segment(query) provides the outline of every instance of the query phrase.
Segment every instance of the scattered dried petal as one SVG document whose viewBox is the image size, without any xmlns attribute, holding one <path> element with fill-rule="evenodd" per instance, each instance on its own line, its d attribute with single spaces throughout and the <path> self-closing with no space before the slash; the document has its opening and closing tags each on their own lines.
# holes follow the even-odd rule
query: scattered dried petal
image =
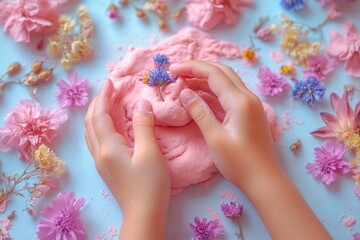
<svg viewBox="0 0 360 240">
<path fill-rule="evenodd" d="M 290 150 L 293 151 L 297 151 L 301 146 L 301 139 L 296 140 L 292 145 L 291 143 Z"/>
</svg>

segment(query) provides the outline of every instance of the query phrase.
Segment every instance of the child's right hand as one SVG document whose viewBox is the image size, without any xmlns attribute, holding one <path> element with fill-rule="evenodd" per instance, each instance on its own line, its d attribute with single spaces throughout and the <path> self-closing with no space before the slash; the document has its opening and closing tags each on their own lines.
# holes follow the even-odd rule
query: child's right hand
<svg viewBox="0 0 360 240">
<path fill-rule="evenodd" d="M 218 98 L 226 114 L 224 121 L 221 123 L 217 120 L 207 104 L 193 91 L 189 89 L 183 90 L 180 95 L 180 100 L 188 112 L 200 128 L 214 159 L 215 164 L 224 177 L 244 190 L 249 187 L 250 183 L 264 177 L 268 177 L 277 172 L 279 166 L 276 160 L 276 156 L 270 131 L 262 105 L 258 97 L 247 88 L 239 77 L 230 67 L 220 64 L 201 61 L 189 61 L 178 64 L 172 64 L 169 69 L 173 74 L 200 79 L 207 81 L 210 88 Z"/>
</svg>

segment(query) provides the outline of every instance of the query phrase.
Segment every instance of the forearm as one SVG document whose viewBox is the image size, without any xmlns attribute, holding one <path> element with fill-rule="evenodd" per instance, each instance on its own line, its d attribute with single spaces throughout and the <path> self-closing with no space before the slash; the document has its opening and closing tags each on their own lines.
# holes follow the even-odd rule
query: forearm
<svg viewBox="0 0 360 240">
<path fill-rule="evenodd" d="M 285 240 L 290 239 L 294 240 L 299 239 L 313 239 L 320 240 L 332 239 L 324 227 L 317 218 L 305 201 L 295 186 L 284 172 L 278 167 L 274 167 L 275 171 L 268 172 L 253 180 L 243 188 L 244 191 L 257 210 L 268 230 L 272 238 L 278 240 Z"/>
<path fill-rule="evenodd" d="M 119 240 L 126 240 L 130 239 L 135 240 L 141 240 L 145 239 L 150 240 L 166 240 L 166 227 L 167 213 L 152 214 L 150 215 L 139 212 L 138 214 L 134 214 L 130 216 L 126 216 L 124 217 L 122 226 L 120 231 Z"/>
</svg>

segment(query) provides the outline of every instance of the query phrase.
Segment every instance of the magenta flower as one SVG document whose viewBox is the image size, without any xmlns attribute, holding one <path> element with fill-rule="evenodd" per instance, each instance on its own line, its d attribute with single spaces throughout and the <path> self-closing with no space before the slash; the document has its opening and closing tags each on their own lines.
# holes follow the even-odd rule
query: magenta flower
<svg viewBox="0 0 360 240">
<path fill-rule="evenodd" d="M 192 240 L 214 240 L 218 237 L 224 234 L 224 230 L 219 220 L 213 220 L 207 221 L 206 217 L 200 221 L 199 217 L 195 217 L 194 219 L 195 225 L 191 223 L 188 225 L 195 231 L 195 235 L 192 238 Z"/>
<path fill-rule="evenodd" d="M 278 95 L 288 88 L 289 86 L 288 82 L 279 74 L 271 72 L 271 70 L 267 67 L 260 67 L 258 71 L 259 84 L 257 85 L 262 95 L 266 97 L 269 96 L 274 96 Z"/>
<path fill-rule="evenodd" d="M 18 1 L 0 1 L 0 24 L 4 25 L 4 32 L 9 33 L 12 38 L 17 42 L 30 42 L 30 33 L 33 32 L 42 33 L 54 31 L 58 28 L 58 19 L 59 15 L 57 11 L 58 6 L 66 2 L 68 0 L 34 0 L 30 1 L 26 0 L 20 0 Z"/>
<path fill-rule="evenodd" d="M 70 84 L 69 84 L 63 80 L 60 80 L 56 85 L 60 88 L 59 89 L 56 93 L 57 100 L 60 107 L 64 108 L 76 106 L 83 106 L 87 104 L 88 102 L 88 90 L 90 86 L 84 77 L 79 78 L 77 73 L 75 72 L 68 72 L 67 74 L 67 78 L 70 82 Z"/>
<path fill-rule="evenodd" d="M 340 142 L 335 141 L 327 140 L 322 147 L 314 148 L 315 163 L 307 163 L 306 168 L 314 177 L 319 178 L 321 177 L 321 181 L 327 185 L 331 183 L 336 180 L 337 174 L 344 174 L 349 173 L 352 169 L 351 165 L 343 159 L 344 154 L 346 150 L 344 144 Z"/>
<path fill-rule="evenodd" d="M 37 226 L 37 235 L 40 240 L 69 240 L 67 239 L 82 240 L 86 239 L 86 233 L 83 226 L 80 213 L 80 209 L 85 203 L 84 197 L 76 201 L 74 192 L 67 193 L 63 192 L 58 194 L 56 198 L 52 202 L 51 206 L 46 207 L 41 213 L 44 219 L 39 222 Z"/>
<path fill-rule="evenodd" d="M 36 148 L 42 144 L 49 145 L 54 137 L 57 135 L 60 125 L 67 120 L 67 116 L 66 111 L 61 109 L 49 110 L 40 106 L 40 104 L 34 100 L 21 100 L 17 107 L 10 111 L 5 118 L 5 126 L 0 128 L 0 151 L 2 152 L 17 148 L 19 152 L 19 159 L 30 160 L 30 152 L 32 148 Z"/>
<path fill-rule="evenodd" d="M 344 25 L 344 35 L 342 36 L 334 30 L 330 32 L 330 44 L 325 47 L 325 51 L 331 56 L 341 61 L 345 61 L 345 72 L 350 75 L 356 77 L 360 77 L 360 33 L 358 33 L 356 28 L 353 22 L 349 21 Z"/>
<path fill-rule="evenodd" d="M 326 56 L 320 54 L 318 55 L 311 55 L 311 56 L 307 58 L 306 62 L 307 64 L 306 68 L 304 68 L 303 72 L 305 75 L 305 79 L 306 79 L 312 76 L 316 77 L 319 81 L 324 81 L 329 74 L 334 71 L 335 67 L 335 61 L 327 58 Z"/>
<path fill-rule="evenodd" d="M 238 202 L 231 201 L 229 204 L 221 204 L 221 209 L 226 217 L 234 219 L 239 217 L 242 215 L 243 211 L 243 205 L 242 205 Z"/>
<path fill-rule="evenodd" d="M 353 235 L 353 240 L 360 240 L 360 233 L 356 233 L 354 234 Z"/>
<path fill-rule="evenodd" d="M 322 138 L 335 137 L 340 140 L 346 140 L 354 130 L 360 127 L 360 100 L 356 106 L 354 111 L 349 103 L 348 98 L 348 94 L 345 92 L 341 99 L 336 93 L 332 93 L 330 97 L 332 107 L 335 112 L 335 116 L 329 113 L 325 112 L 320 113 L 321 118 L 322 118 L 326 125 L 326 126 L 317 129 L 310 133 L 315 136 Z"/>
</svg>

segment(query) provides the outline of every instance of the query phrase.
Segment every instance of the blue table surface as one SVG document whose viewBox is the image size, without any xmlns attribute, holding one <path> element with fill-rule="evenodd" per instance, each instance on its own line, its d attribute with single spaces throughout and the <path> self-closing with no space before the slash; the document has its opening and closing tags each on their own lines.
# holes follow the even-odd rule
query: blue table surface
<svg viewBox="0 0 360 240">
<path fill-rule="evenodd" d="M 352 78 L 345 74 L 341 63 L 327 82 L 327 91 L 323 102 L 313 109 L 299 103 L 293 108 L 289 91 L 280 97 L 264 99 L 274 107 L 281 121 L 283 113 L 289 113 L 291 127 L 285 131 L 277 145 L 281 164 L 303 195 L 315 213 L 335 239 L 352 239 L 352 234 L 360 231 L 360 223 L 356 223 L 352 229 L 345 227 L 341 220 L 352 215 L 360 222 L 360 204 L 353 191 L 354 183 L 350 176 L 341 176 L 329 188 L 322 184 L 306 172 L 305 165 L 309 162 L 313 162 L 313 146 L 320 146 L 322 142 L 308 133 L 323 125 L 319 115 L 321 111 L 331 111 L 329 97 L 331 92 L 337 92 L 341 94 L 343 85 L 350 82 L 359 87 L 359 79 Z M 104 232 L 111 226 L 120 227 L 122 220 L 121 212 L 111 195 L 106 196 L 109 192 L 96 170 L 84 139 L 84 118 L 87 108 L 83 107 L 69 111 L 69 119 L 63 126 L 53 145 L 57 153 L 67 164 L 68 174 L 62 181 L 59 191 L 74 191 L 77 197 L 86 197 L 86 204 L 82 211 L 82 215 L 89 239 L 94 239 L 97 234 Z M 106 9 L 110 1 L 87 1 L 83 0 L 67 4 L 63 13 L 74 15 L 76 6 L 81 3 L 85 4 L 96 24 L 96 34 L 93 40 L 94 56 L 89 60 L 75 66 L 75 70 L 82 76 L 86 76 L 91 85 L 91 97 L 95 96 L 103 80 L 108 74 L 106 67 L 107 63 L 119 61 L 119 56 L 126 55 L 126 50 L 119 50 L 117 46 L 130 47 L 151 47 L 151 38 L 156 35 L 159 41 L 165 39 L 184 27 L 190 26 L 185 17 L 178 22 L 170 21 L 170 30 L 166 32 L 159 31 L 154 18 L 148 23 L 144 23 L 136 17 L 130 7 L 120 10 L 120 19 L 113 21 L 106 16 Z M 231 189 L 245 206 L 245 212 L 241 219 L 241 224 L 246 239 L 271 239 L 266 229 L 251 203 L 241 191 L 221 177 L 212 179 L 210 186 L 195 185 L 188 188 L 182 193 L 172 197 L 168 220 L 168 239 L 190 239 L 193 233 L 188 224 L 196 216 L 210 218 L 211 210 L 220 212 L 221 194 L 227 189 Z M 254 8 L 246 9 L 235 26 L 222 25 L 209 31 L 216 39 L 232 41 L 238 45 L 250 45 L 248 35 L 260 17 L 270 16 L 271 21 L 279 21 L 279 14 L 283 11 L 280 7 L 278 1 L 256 0 Z M 8 35 L 0 32 L 0 69 L 2 73 L 12 61 L 19 61 L 28 68 L 34 60 L 40 59 L 43 53 L 36 50 L 35 46 L 39 39 L 35 37 L 30 44 L 15 43 Z M 0 215 L 4 217 L 12 210 L 17 210 L 17 216 L 13 221 L 13 226 L 10 234 L 15 239 L 36 239 L 36 224 L 39 218 L 33 218 L 23 211 L 25 199 L 13 196 L 6 212 Z M 253 87 L 257 81 L 256 74 L 259 66 L 268 66 L 275 71 L 280 66 L 269 57 L 269 50 L 279 50 L 277 41 L 263 44 L 256 40 L 256 45 L 259 49 L 260 61 L 255 67 L 243 67 L 237 60 L 224 61 L 240 72 L 243 80 Z M 8 111 L 16 106 L 20 99 L 30 99 L 29 91 L 24 86 L 12 85 L 0 97 L 0 126 L 4 125 L 4 118 Z M 298 13 L 287 13 L 288 16 L 302 23 L 314 26 L 321 22 L 326 16 L 326 11 L 320 7 L 316 1 L 308 1 L 307 8 Z M 37 99 L 42 105 L 51 108 L 56 108 L 55 93 L 57 88 L 55 84 L 59 79 L 65 79 L 65 71 L 59 67 L 55 70 L 52 82 L 39 87 Z M 328 32 L 331 28 L 340 30 L 346 19 L 352 19 L 360 29 L 359 13 L 360 9 L 360 2 L 341 4 L 344 15 L 340 20 L 325 26 L 323 43 L 328 42 Z M 1 171 L 13 173 L 22 171 L 26 163 L 18 160 L 16 151 L 0 153 L 0 163 Z M 236 225 L 220 214 L 226 233 L 224 239 L 235 239 Z M 289 145 L 299 138 L 303 140 L 303 145 L 299 152 L 295 154 L 289 150 Z M 179 1 L 170 1 L 173 10 L 184 4 Z M 356 92 L 351 103 L 360 99 Z"/>
</svg>

